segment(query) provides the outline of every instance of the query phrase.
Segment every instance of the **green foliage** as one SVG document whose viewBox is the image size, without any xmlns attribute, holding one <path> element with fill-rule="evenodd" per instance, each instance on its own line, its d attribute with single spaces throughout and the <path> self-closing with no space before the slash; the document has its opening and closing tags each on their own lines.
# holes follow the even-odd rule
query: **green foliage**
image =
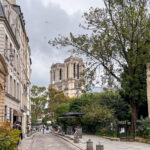
<svg viewBox="0 0 150 150">
<path fill-rule="evenodd" d="M 95 95 L 95 103 L 100 104 L 108 108 L 113 110 L 114 112 L 114 116 L 115 114 L 116 119 L 121 120 L 128 120 L 130 116 L 130 111 L 128 103 L 125 101 L 124 100 L 120 95 L 118 91 L 106 91 L 96 94 Z"/>
<path fill-rule="evenodd" d="M 55 89 L 51 88 L 49 88 L 48 95 L 49 93 L 48 107 L 48 111 L 53 122 L 55 119 L 54 120 L 55 115 L 54 114 L 56 107 L 60 105 L 61 104 L 65 103 L 69 101 L 69 97 L 66 97 L 63 92 L 64 91 L 59 91 Z"/>
<path fill-rule="evenodd" d="M 31 108 L 32 120 L 33 122 L 37 120 L 39 116 L 40 117 L 43 113 L 44 114 L 45 105 L 47 101 L 47 92 L 45 87 L 39 87 L 34 85 L 33 87 L 32 85 L 31 94 L 31 99 L 32 103 Z"/>
<path fill-rule="evenodd" d="M 150 140 L 150 119 L 148 118 L 147 118 L 143 120 L 139 120 L 138 123 L 136 132 L 137 136 L 145 138 L 149 138 Z"/>
<path fill-rule="evenodd" d="M 105 8 L 102 9 L 98 8 L 90 8 L 89 12 L 84 13 L 85 25 L 80 25 L 85 29 L 91 31 L 89 35 L 87 34 L 78 35 L 76 36 L 70 33 L 70 37 L 65 37 L 61 36 L 49 42 L 51 45 L 59 47 L 59 45 L 64 47 L 69 46 L 73 46 L 73 52 L 77 54 L 82 54 L 86 56 L 90 60 L 89 65 L 87 76 L 94 82 L 94 76 L 98 67 L 104 68 L 104 72 L 101 72 L 101 76 L 109 83 L 111 78 L 111 84 L 117 81 L 119 82 L 123 90 L 125 100 L 129 103 L 132 111 L 132 129 L 135 130 L 135 126 L 138 113 L 142 109 L 146 110 L 146 65 L 150 60 L 150 27 L 149 14 L 148 10 L 149 0 L 129 0 L 125 1 L 111 0 L 104 0 Z"/>
<path fill-rule="evenodd" d="M 69 103 L 62 103 L 64 104 L 60 104 L 60 105 L 56 107 L 55 112 L 56 117 L 60 117 L 59 116 L 64 114 L 68 112 L 69 112 Z"/>
<path fill-rule="evenodd" d="M 94 94 L 85 94 L 83 95 L 79 98 L 74 98 L 74 99 L 70 101 L 70 110 L 68 111 L 75 112 L 82 112 L 81 108 L 83 107 L 81 106 L 89 105 L 92 101 L 93 103 L 94 98 Z"/>
<path fill-rule="evenodd" d="M 82 111 L 85 115 L 82 118 L 82 122 L 83 128 L 86 132 L 90 132 L 94 133 L 98 131 L 97 129 L 98 129 L 104 126 L 105 123 L 110 122 L 108 123 L 114 122 L 112 121 L 116 118 L 114 118 L 114 114 L 113 110 L 107 108 L 103 106 L 94 104 L 90 104 L 92 105 L 87 105 L 82 107 Z"/>
<path fill-rule="evenodd" d="M 4 124 L 0 126 L 0 150 L 15 150 L 17 146 L 17 143 L 19 139 L 20 132 L 19 130 L 15 130 L 11 128 L 9 123 L 7 122 L 5 123 Z"/>
</svg>

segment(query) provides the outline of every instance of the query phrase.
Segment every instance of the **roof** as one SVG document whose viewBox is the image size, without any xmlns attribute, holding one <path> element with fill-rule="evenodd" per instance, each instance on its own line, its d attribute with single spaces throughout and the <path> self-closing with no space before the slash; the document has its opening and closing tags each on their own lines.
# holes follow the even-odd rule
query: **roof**
<svg viewBox="0 0 150 150">
<path fill-rule="evenodd" d="M 69 112 L 65 114 L 59 116 L 60 120 L 62 118 L 78 118 L 84 115 L 83 113 L 75 112 Z"/>
<path fill-rule="evenodd" d="M 16 5 L 12 5 L 13 10 L 19 15 L 20 19 L 22 25 L 24 30 L 25 30 L 25 21 L 23 16 L 23 12 L 22 14 L 20 6 Z"/>
<path fill-rule="evenodd" d="M 0 1 L 0 17 L 5 18 L 5 15 L 3 7 Z"/>
<path fill-rule="evenodd" d="M 64 63 L 65 62 L 69 62 L 67 61 L 73 60 L 82 61 L 82 59 L 77 57 L 73 57 L 72 54 L 69 58 L 65 59 Z"/>
</svg>

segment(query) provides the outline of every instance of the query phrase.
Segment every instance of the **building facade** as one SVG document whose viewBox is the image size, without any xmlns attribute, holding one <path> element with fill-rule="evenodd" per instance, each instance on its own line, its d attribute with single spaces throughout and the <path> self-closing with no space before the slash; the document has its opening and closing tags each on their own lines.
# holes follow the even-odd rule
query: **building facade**
<svg viewBox="0 0 150 150">
<path fill-rule="evenodd" d="M 31 54 L 30 49 L 28 43 L 29 41 L 26 33 L 24 17 L 22 12 L 20 6 L 17 5 L 15 0 L 0 0 L 0 53 L 3 57 L 6 63 L 8 71 L 8 75 L 6 79 L 5 97 L 4 100 L 4 121 L 10 121 L 12 125 L 15 121 L 18 121 L 22 123 L 22 125 L 23 133 L 26 134 L 27 126 L 28 123 L 29 125 L 28 117 L 30 109 L 31 108 L 27 106 L 30 102 L 30 94 L 29 90 L 30 92 L 30 76 L 31 74 L 32 73 L 28 73 L 28 69 L 31 72 L 31 60 L 30 56 Z"/>
<path fill-rule="evenodd" d="M 80 58 L 74 57 L 72 56 L 66 59 L 65 59 L 64 63 L 57 63 L 52 65 L 51 67 L 50 76 L 50 80 L 51 82 L 50 87 L 55 88 L 55 89 L 64 91 L 64 94 L 69 97 L 77 97 L 81 95 L 82 93 L 83 87 L 84 89 L 83 82 L 84 84 L 83 78 L 84 64 L 82 59 Z"/>
<path fill-rule="evenodd" d="M 5 115 L 4 110 L 4 105 L 5 107 L 4 103 L 5 93 L 5 88 L 6 80 L 8 73 L 7 66 L 4 59 L 0 53 L 0 125 L 3 121 L 4 123 L 4 113 Z"/>
</svg>

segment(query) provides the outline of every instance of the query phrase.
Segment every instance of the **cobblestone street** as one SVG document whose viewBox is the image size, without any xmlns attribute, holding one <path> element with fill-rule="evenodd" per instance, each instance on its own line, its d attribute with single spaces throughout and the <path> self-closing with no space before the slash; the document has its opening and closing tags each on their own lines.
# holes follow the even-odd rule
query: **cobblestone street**
<svg viewBox="0 0 150 150">
<path fill-rule="evenodd" d="M 19 150 L 79 150 L 79 149 L 68 142 L 58 137 L 51 134 L 44 134 L 44 135 L 41 133 L 37 133 L 32 137 L 34 138 L 28 138 L 24 139 L 21 143 L 21 147 L 20 145 Z"/>
</svg>

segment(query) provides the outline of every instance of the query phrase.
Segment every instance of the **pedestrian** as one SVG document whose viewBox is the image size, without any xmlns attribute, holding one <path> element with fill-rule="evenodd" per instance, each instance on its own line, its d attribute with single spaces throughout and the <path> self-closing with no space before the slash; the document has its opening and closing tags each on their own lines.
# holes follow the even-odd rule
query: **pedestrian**
<svg viewBox="0 0 150 150">
<path fill-rule="evenodd" d="M 43 124 L 43 133 L 44 135 L 45 126 Z"/>
<path fill-rule="evenodd" d="M 22 139 L 22 128 L 20 123 L 18 122 L 14 122 L 13 129 L 20 130 L 20 133 L 19 138 L 21 138 L 18 140 L 17 147 L 19 145 L 20 141 L 20 139 L 23 140 Z"/>
</svg>

